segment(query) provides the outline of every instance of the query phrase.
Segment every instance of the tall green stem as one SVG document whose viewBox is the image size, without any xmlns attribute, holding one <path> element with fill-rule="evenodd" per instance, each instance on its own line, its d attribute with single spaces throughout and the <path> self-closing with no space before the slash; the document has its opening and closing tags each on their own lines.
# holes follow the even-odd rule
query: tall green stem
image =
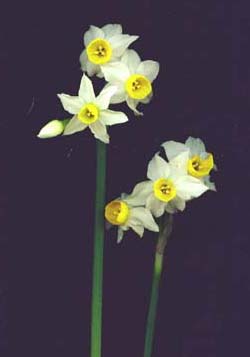
<svg viewBox="0 0 250 357">
<path fill-rule="evenodd" d="M 106 145 L 97 139 L 96 153 L 97 151 L 96 166 L 96 186 L 95 209 L 95 218 L 94 241 L 93 273 L 92 299 L 91 322 L 91 357 L 101 357 L 102 320 L 102 295 L 103 273 L 103 261 L 104 239 L 104 216 L 105 194 L 106 168 Z"/>
<path fill-rule="evenodd" d="M 160 230 L 158 240 L 156 246 L 154 265 L 151 294 L 148 314 L 147 321 L 145 341 L 144 350 L 144 357 L 151 357 L 152 355 L 155 324 L 158 300 L 160 280 L 162 271 L 164 251 L 167 243 L 168 238 L 172 232 L 173 216 L 171 215 L 166 215 L 160 225 Z"/>
</svg>

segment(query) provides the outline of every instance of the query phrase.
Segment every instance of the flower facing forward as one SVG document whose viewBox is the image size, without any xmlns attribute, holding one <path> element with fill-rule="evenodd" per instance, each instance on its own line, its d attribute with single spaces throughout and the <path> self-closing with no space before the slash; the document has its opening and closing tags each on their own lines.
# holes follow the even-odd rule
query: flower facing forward
<svg viewBox="0 0 250 357">
<path fill-rule="evenodd" d="M 91 80 L 85 75 L 83 75 L 80 85 L 78 96 L 72 96 L 65 94 L 58 94 L 58 95 L 65 110 L 74 115 L 73 117 L 66 126 L 62 135 L 69 135 L 84 130 L 88 127 L 97 139 L 101 140 L 105 143 L 109 143 L 109 136 L 107 132 L 106 126 L 109 125 L 119 124 L 128 121 L 127 117 L 123 112 L 113 111 L 108 109 L 111 97 L 113 96 L 117 89 L 115 86 L 103 89 L 96 98 Z"/>
<path fill-rule="evenodd" d="M 157 154 L 153 158 L 149 163 L 147 173 L 148 181 L 142 182 L 136 185 L 132 193 L 127 201 L 129 204 L 138 205 L 144 205 L 152 212 L 155 217 L 160 217 L 164 212 L 173 213 L 179 210 L 183 211 L 185 208 L 186 201 L 190 200 L 199 196 L 209 189 L 208 187 L 200 180 L 187 174 L 182 163 L 188 159 L 188 152 L 186 151 L 175 157 L 172 161 L 168 163 Z"/>
<path fill-rule="evenodd" d="M 168 141 L 162 144 L 168 159 L 171 160 L 181 153 L 187 151 L 188 153 L 187 160 L 182 163 L 186 169 L 188 174 L 201 180 L 208 186 L 208 188 L 215 191 L 216 189 L 214 184 L 210 180 L 210 174 L 211 170 L 216 168 L 213 157 L 212 153 L 208 153 L 202 140 L 198 138 L 189 137 L 184 144 L 179 142 L 172 141 Z"/>
<path fill-rule="evenodd" d="M 122 197 L 123 198 L 114 200 L 107 204 L 105 208 L 105 218 L 111 225 L 118 226 L 118 230 L 117 241 L 118 243 L 122 240 L 124 232 L 131 228 L 141 237 L 143 236 L 145 228 L 152 231 L 157 232 L 160 230 L 154 219 L 150 211 L 144 207 L 134 207 L 128 203 L 128 196 Z"/>
<path fill-rule="evenodd" d="M 131 36 L 126 34 L 122 34 L 122 26 L 119 24 L 109 24 L 99 28 L 95 26 L 90 26 L 89 30 L 84 34 L 84 42 L 85 48 L 80 57 L 80 62 L 82 70 L 87 72 L 88 76 L 98 75 L 99 77 L 103 77 L 102 72 L 102 68 L 107 64 L 113 61 L 118 61 L 130 44 L 137 40 L 139 36 Z"/>
<path fill-rule="evenodd" d="M 136 108 L 139 102 L 148 103 L 152 96 L 152 83 L 158 75 L 159 69 L 159 63 L 151 60 L 141 61 L 139 55 L 133 50 L 127 50 L 121 58 L 121 62 L 114 62 L 103 67 L 103 73 L 106 81 L 110 83 L 109 85 L 115 85 L 118 87 L 117 91 L 111 100 L 111 103 L 120 103 L 126 101 L 128 106 L 133 110 L 135 114 L 140 115 L 142 114 Z"/>
</svg>

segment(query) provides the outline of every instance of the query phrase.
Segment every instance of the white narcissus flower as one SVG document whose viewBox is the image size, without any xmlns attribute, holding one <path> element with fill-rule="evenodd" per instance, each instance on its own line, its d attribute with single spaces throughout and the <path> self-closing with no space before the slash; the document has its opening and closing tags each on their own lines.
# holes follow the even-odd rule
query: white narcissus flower
<svg viewBox="0 0 250 357">
<path fill-rule="evenodd" d="M 159 72 L 159 63 L 151 60 L 141 61 L 139 55 L 133 50 L 127 50 L 122 57 L 120 62 L 114 62 L 106 65 L 103 69 L 103 73 L 106 80 L 109 84 L 107 85 L 115 85 L 119 88 L 110 101 L 114 104 L 126 101 L 128 106 L 138 115 L 142 115 L 143 114 L 136 109 L 138 103 L 148 103 L 152 97 L 153 92 L 151 83 L 155 80 Z"/>
<path fill-rule="evenodd" d="M 85 48 L 80 57 L 80 62 L 82 70 L 88 72 L 86 73 L 90 76 L 96 75 L 103 78 L 102 69 L 107 63 L 114 61 L 118 61 L 130 44 L 137 40 L 139 36 L 131 36 L 127 34 L 122 34 L 122 26 L 119 24 L 107 24 L 101 28 L 91 25 L 88 31 L 85 32 L 84 37 L 84 42 Z"/>
<path fill-rule="evenodd" d="M 117 199 L 107 204 L 105 208 L 105 217 L 108 222 L 112 225 L 118 226 L 118 231 L 117 240 L 118 244 L 122 239 L 125 231 L 129 230 L 131 228 L 141 237 L 143 236 L 145 228 L 149 230 L 154 232 L 158 232 L 159 228 L 154 219 L 150 211 L 144 207 L 134 207 L 128 203 L 129 195 L 125 197 L 122 195 L 121 199 Z"/>
<path fill-rule="evenodd" d="M 147 173 L 148 181 L 142 182 L 136 185 L 127 202 L 135 206 L 144 204 L 151 211 L 155 217 L 160 217 L 165 211 L 169 213 L 174 213 L 178 210 L 183 211 L 185 208 L 186 201 L 198 197 L 208 190 L 208 187 L 200 180 L 187 174 L 183 164 L 187 160 L 188 154 L 187 151 L 177 156 L 169 163 L 167 162 L 157 154 L 153 158 L 149 163 Z"/>
<path fill-rule="evenodd" d="M 198 138 L 189 137 L 184 144 L 179 142 L 172 141 L 168 141 L 162 144 L 166 154 L 168 160 L 171 160 L 181 153 L 188 151 L 187 161 L 182 163 L 186 169 L 188 174 L 201 180 L 208 186 L 210 190 L 216 191 L 215 184 L 211 182 L 209 174 L 212 169 L 216 169 L 212 153 L 208 153 L 202 140 Z"/>
<path fill-rule="evenodd" d="M 83 75 L 81 81 L 78 96 L 72 96 L 65 94 L 58 94 L 58 95 L 65 110 L 74 115 L 73 117 L 66 126 L 62 135 L 69 135 L 84 130 L 88 127 L 97 139 L 101 140 L 105 143 L 109 143 L 109 136 L 107 132 L 106 126 L 123 123 L 129 120 L 123 112 L 113 111 L 108 109 L 111 97 L 116 92 L 117 88 L 114 86 L 108 88 L 104 88 L 96 98 L 91 80 L 85 75 Z"/>
</svg>

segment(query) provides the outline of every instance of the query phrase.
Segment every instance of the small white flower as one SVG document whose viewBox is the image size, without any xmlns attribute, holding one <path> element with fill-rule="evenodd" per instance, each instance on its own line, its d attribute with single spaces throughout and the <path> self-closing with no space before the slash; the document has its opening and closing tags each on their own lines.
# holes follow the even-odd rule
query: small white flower
<svg viewBox="0 0 250 357">
<path fill-rule="evenodd" d="M 130 44 L 137 40 L 139 36 L 131 36 L 126 34 L 122 34 L 122 26 L 119 24 L 107 24 L 101 28 L 91 25 L 89 30 L 84 34 L 84 42 L 85 48 L 80 57 L 80 62 L 82 70 L 88 72 L 86 73 L 90 76 L 96 75 L 103 78 L 102 69 L 107 63 L 114 61 L 118 61 Z"/>
<path fill-rule="evenodd" d="M 120 62 L 114 62 L 106 65 L 103 69 L 103 73 L 106 80 L 109 84 L 107 85 L 115 85 L 119 88 L 111 100 L 111 104 L 120 103 L 126 101 L 128 106 L 138 115 L 143 115 L 136 108 L 139 102 L 148 103 L 152 97 L 152 87 L 151 83 L 155 80 L 159 72 L 159 63 L 151 60 L 141 61 L 139 55 L 133 50 L 127 50 L 122 57 Z"/>
<path fill-rule="evenodd" d="M 91 80 L 85 75 L 83 75 L 81 81 L 78 96 L 72 96 L 65 94 L 58 94 L 58 95 L 65 110 L 74 115 L 73 117 L 66 126 L 62 135 L 69 135 L 84 130 L 88 127 L 97 139 L 101 140 L 105 143 L 109 143 L 109 136 L 107 132 L 106 126 L 123 123 L 129 120 L 123 112 L 113 111 L 108 109 L 111 97 L 113 96 L 117 89 L 115 86 L 103 89 L 96 98 Z"/>
<path fill-rule="evenodd" d="M 183 164 L 187 159 L 188 153 L 187 151 L 177 156 L 168 163 L 157 154 L 153 158 L 149 163 L 147 174 L 149 181 L 142 182 L 136 185 L 127 202 L 135 206 L 144 204 L 151 211 L 155 217 L 160 217 L 166 211 L 169 213 L 173 213 L 178 210 L 183 211 L 185 208 L 186 201 L 198 197 L 208 190 L 208 187 L 198 179 L 187 174 Z"/>
<path fill-rule="evenodd" d="M 118 231 L 117 240 L 118 244 L 122 239 L 125 231 L 129 230 L 131 228 L 141 237 L 143 236 L 145 228 L 149 230 L 154 232 L 158 232 L 159 228 L 154 219 L 150 211 L 144 207 L 134 207 L 128 203 L 129 194 L 127 197 L 122 196 L 121 199 L 117 199 L 107 204 L 105 208 L 105 217 L 107 221 L 113 225 L 118 226 Z"/>
<path fill-rule="evenodd" d="M 202 140 L 198 138 L 189 137 L 184 144 L 179 142 L 172 141 L 168 141 L 162 144 L 166 154 L 168 160 L 171 160 L 181 153 L 188 151 L 187 161 L 182 163 L 187 170 L 188 174 L 201 180 L 212 190 L 216 191 L 215 184 L 210 182 L 210 178 L 209 174 L 212 169 L 216 169 L 214 162 L 212 153 L 208 153 Z"/>
<path fill-rule="evenodd" d="M 63 133 L 64 129 L 64 121 L 60 121 L 55 119 L 46 124 L 40 131 L 37 136 L 38 137 L 42 139 L 45 139 L 55 137 Z"/>
</svg>

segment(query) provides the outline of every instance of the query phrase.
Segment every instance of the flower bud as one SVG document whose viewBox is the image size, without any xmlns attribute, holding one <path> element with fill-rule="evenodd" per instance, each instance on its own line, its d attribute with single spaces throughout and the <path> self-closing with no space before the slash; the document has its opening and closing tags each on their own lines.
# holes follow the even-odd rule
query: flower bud
<svg viewBox="0 0 250 357">
<path fill-rule="evenodd" d="M 64 121 L 54 120 L 52 120 L 43 127 L 38 134 L 37 137 L 44 139 L 51 138 L 59 135 L 63 133 L 65 125 Z"/>
</svg>

